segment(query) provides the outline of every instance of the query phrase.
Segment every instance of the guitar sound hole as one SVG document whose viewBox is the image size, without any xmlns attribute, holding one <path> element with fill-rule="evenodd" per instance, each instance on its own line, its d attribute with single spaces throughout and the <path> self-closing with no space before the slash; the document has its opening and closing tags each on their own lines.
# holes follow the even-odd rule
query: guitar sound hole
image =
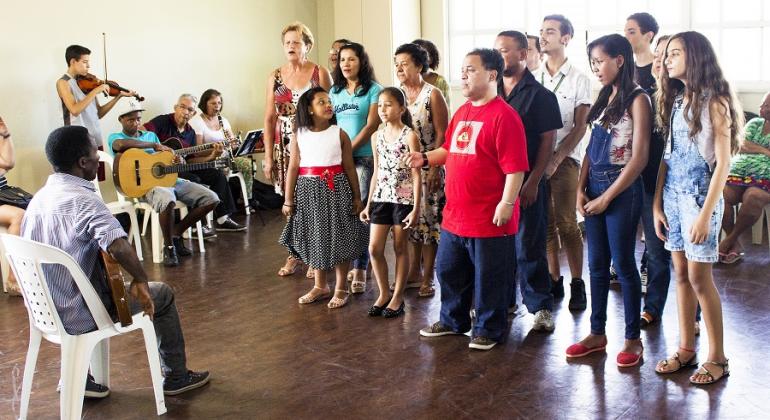
<svg viewBox="0 0 770 420">
<path fill-rule="evenodd" d="M 164 169 L 162 165 L 158 164 L 158 165 L 153 166 L 152 170 L 152 174 L 156 177 L 160 178 L 161 177 L 164 175 Z"/>
</svg>

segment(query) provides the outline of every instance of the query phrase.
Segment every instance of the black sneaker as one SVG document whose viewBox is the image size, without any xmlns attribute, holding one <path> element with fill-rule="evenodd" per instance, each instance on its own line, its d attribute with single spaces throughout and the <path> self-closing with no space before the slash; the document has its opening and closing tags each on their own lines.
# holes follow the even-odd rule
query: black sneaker
<svg viewBox="0 0 770 420">
<path fill-rule="evenodd" d="M 106 386 L 96 383 L 92 375 L 89 373 L 86 381 L 84 397 L 87 398 L 99 399 L 107 397 L 110 393 L 110 389 Z M 61 381 L 59 381 L 56 391 L 61 393 Z"/>
<path fill-rule="evenodd" d="M 430 326 L 420 330 L 420 335 L 424 337 L 436 337 L 448 335 L 463 335 L 463 333 L 455 331 L 439 322 L 436 322 Z"/>
<path fill-rule="evenodd" d="M 184 243 L 182 239 L 178 237 L 172 239 L 172 242 L 176 251 L 177 255 L 181 257 L 191 256 L 192 252 L 189 248 L 185 247 Z"/>
<path fill-rule="evenodd" d="M 217 231 L 229 231 L 233 232 L 246 230 L 246 227 L 237 223 L 228 217 L 223 223 L 217 223 L 216 226 Z"/>
<path fill-rule="evenodd" d="M 555 299 L 563 299 L 565 296 L 563 281 L 563 276 L 559 276 L 558 282 L 551 279 L 551 290 L 550 292 Z"/>
<path fill-rule="evenodd" d="M 203 225 L 202 230 L 203 238 L 205 239 L 209 239 L 216 238 L 217 236 L 216 232 L 212 229 L 205 225 Z M 191 230 L 193 239 L 197 239 L 197 228 L 193 227 Z M 183 238 L 189 239 L 191 237 L 187 234 L 187 230 L 183 235 Z"/>
<path fill-rule="evenodd" d="M 585 310 L 587 306 L 587 302 L 585 290 L 585 285 L 582 279 L 577 278 L 573 278 L 570 285 L 571 291 L 571 297 L 568 306 L 569 310 L 578 311 Z"/>
<path fill-rule="evenodd" d="M 210 379 L 210 375 L 208 371 L 196 372 L 188 370 L 186 376 L 180 379 L 170 380 L 167 378 L 164 380 L 163 391 L 165 395 L 173 396 L 195 389 L 199 388 L 207 384 Z"/>
<path fill-rule="evenodd" d="M 489 350 L 499 343 L 495 341 L 483 336 L 474 336 L 468 346 L 472 349 L 481 350 L 485 350 L 483 351 Z"/>
<path fill-rule="evenodd" d="M 164 266 L 169 267 L 178 266 L 179 262 L 176 249 L 173 245 L 164 247 L 164 258 L 163 262 Z"/>
</svg>

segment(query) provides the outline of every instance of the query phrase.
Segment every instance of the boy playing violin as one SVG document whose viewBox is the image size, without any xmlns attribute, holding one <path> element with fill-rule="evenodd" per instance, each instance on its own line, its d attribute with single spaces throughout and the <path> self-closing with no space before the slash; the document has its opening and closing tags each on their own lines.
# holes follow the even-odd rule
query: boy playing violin
<svg viewBox="0 0 770 420">
<path fill-rule="evenodd" d="M 110 86 L 105 83 L 98 86 L 86 94 L 82 91 L 77 82 L 77 76 L 87 76 L 89 68 L 90 49 L 77 45 L 72 45 L 66 48 L 65 56 L 68 66 L 67 72 L 56 82 L 57 91 L 62 103 L 63 121 L 65 126 L 76 125 L 85 127 L 94 139 L 99 150 L 103 150 L 103 139 L 99 119 L 106 115 L 123 96 L 133 96 L 137 94 L 132 91 L 118 91 L 120 93 L 102 106 L 96 99 L 97 95 L 109 92 Z M 100 180 L 104 178 L 100 175 Z"/>
</svg>

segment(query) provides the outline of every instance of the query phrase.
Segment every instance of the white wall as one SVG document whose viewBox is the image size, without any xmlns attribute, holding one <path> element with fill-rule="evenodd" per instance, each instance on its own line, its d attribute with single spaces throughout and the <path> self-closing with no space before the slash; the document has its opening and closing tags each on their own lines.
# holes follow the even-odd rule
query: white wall
<svg viewBox="0 0 770 420">
<path fill-rule="evenodd" d="M 123 3 L 88 0 L 73 3 L 33 0 L 23 2 L 1 0 L 3 13 L 0 54 L 3 58 L 0 86 L 0 114 L 12 130 L 17 151 L 17 167 L 8 174 L 9 182 L 34 192 L 42 185 L 50 171 L 43 151 L 48 132 L 62 124 L 60 105 L 54 83 L 66 70 L 64 51 L 69 44 L 81 44 L 91 49 L 91 73 L 104 77 L 101 32 L 106 32 L 109 77 L 145 96 L 145 119 L 170 111 L 179 93 L 188 92 L 198 96 L 207 88 L 216 88 L 224 94 L 224 113 L 238 131 L 261 127 L 268 73 L 284 62 L 279 32 L 289 22 L 300 19 L 316 33 L 318 20 L 317 5 L 331 3 L 326 0 L 222 0 L 217 2 L 197 0 L 136 1 Z M 105 135 L 121 129 L 115 115 L 110 113 L 101 121 Z M 311 59 L 317 62 L 319 50 L 325 65 L 328 46 L 319 45 L 311 54 Z"/>
</svg>

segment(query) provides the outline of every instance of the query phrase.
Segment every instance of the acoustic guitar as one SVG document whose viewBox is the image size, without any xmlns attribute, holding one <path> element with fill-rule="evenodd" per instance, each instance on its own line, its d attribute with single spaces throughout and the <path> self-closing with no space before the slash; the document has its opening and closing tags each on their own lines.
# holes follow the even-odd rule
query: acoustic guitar
<svg viewBox="0 0 770 420">
<path fill-rule="evenodd" d="M 116 260 L 108 252 L 102 251 L 100 261 L 106 277 L 107 283 L 111 291 L 112 298 L 118 316 L 118 320 L 123 328 L 127 327 L 131 325 L 133 321 L 130 309 L 129 297 L 125 287 L 124 277 Z"/>
<path fill-rule="evenodd" d="M 202 163 L 182 164 L 174 164 L 175 153 L 168 151 L 149 153 L 142 149 L 133 148 L 117 154 L 114 159 L 113 170 L 113 176 L 116 189 L 127 197 L 138 198 L 143 196 L 154 187 L 172 187 L 177 181 L 179 172 L 185 172 L 211 168 L 222 169 L 230 166 L 232 159 L 224 158 Z"/>
</svg>

